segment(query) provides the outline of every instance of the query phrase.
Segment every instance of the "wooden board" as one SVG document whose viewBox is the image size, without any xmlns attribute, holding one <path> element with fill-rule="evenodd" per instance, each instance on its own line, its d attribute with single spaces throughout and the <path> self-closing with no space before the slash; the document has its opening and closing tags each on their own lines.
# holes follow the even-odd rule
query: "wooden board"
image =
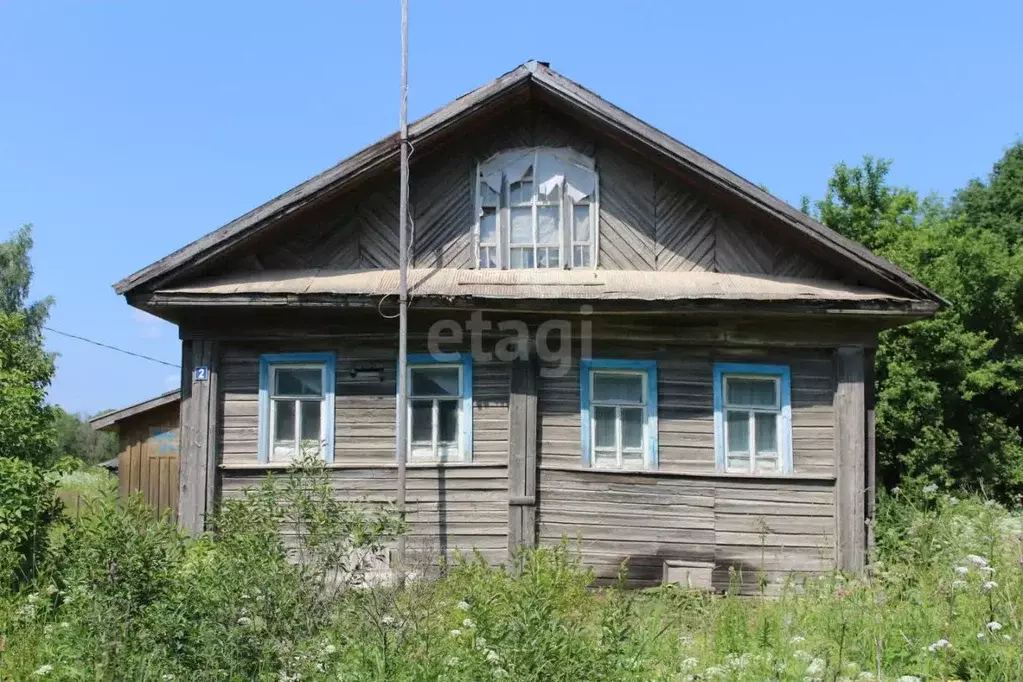
<svg viewBox="0 0 1023 682">
<path fill-rule="evenodd" d="M 158 516 L 166 512 L 176 515 L 177 507 L 178 469 L 180 440 L 178 404 L 170 403 L 126 417 L 119 423 L 118 434 L 120 452 L 118 460 L 119 493 L 122 498 L 138 492 Z"/>
</svg>

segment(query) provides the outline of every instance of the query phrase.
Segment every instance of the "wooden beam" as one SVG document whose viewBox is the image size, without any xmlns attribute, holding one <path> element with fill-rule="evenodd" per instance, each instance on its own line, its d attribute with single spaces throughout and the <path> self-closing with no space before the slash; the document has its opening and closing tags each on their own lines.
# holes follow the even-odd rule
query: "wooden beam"
<svg viewBox="0 0 1023 682">
<path fill-rule="evenodd" d="M 509 558 L 513 557 L 520 548 L 530 548 L 536 546 L 537 444 L 537 389 L 539 364 L 535 352 L 530 352 L 528 359 L 518 358 L 512 361 L 510 384 L 509 407 L 508 478 L 509 509 L 508 542 Z"/>
<path fill-rule="evenodd" d="M 834 400 L 836 460 L 838 464 L 836 526 L 838 568 L 849 571 L 861 571 L 864 566 L 866 548 L 865 515 L 866 412 L 865 391 L 865 348 L 845 346 L 837 349 L 834 356 L 836 383 Z"/>
<path fill-rule="evenodd" d="M 866 349 L 865 356 L 865 387 L 866 471 L 866 520 L 867 544 L 868 560 L 873 560 L 875 545 L 876 517 L 876 489 L 877 481 L 875 420 L 876 406 L 876 376 L 875 371 L 876 349 Z"/>
<path fill-rule="evenodd" d="M 216 392 L 216 368 L 217 346 L 216 341 L 184 340 L 182 344 L 182 385 L 179 462 L 179 498 L 178 521 L 181 527 L 192 534 L 204 531 L 206 515 L 211 512 L 216 476 L 217 407 Z M 201 376 L 194 371 L 198 368 L 206 368 Z"/>
</svg>

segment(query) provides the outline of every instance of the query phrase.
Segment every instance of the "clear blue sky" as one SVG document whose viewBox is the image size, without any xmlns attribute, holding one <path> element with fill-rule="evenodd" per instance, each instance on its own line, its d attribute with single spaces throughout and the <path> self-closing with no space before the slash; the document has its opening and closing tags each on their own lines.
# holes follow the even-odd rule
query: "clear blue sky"
<svg viewBox="0 0 1023 682">
<path fill-rule="evenodd" d="M 312 2 L 51 2 L 0 0 L 0 234 L 35 223 L 35 296 L 55 296 L 51 326 L 175 362 L 180 359 L 176 328 L 133 311 L 109 285 L 386 135 L 397 127 L 399 56 L 399 0 Z M 893 180 L 924 192 L 948 195 L 972 177 L 985 175 L 1004 149 L 1023 134 L 1023 3 L 907 1 L 713 3 L 574 0 L 530 4 L 411 0 L 410 112 L 416 118 L 531 58 L 552 62 L 554 68 L 796 205 L 803 194 L 819 197 L 836 161 L 856 162 L 865 153 L 895 158 Z M 49 334 L 46 346 L 60 354 L 50 399 L 73 411 L 93 412 L 142 399 L 177 385 L 175 370 Z"/>
</svg>

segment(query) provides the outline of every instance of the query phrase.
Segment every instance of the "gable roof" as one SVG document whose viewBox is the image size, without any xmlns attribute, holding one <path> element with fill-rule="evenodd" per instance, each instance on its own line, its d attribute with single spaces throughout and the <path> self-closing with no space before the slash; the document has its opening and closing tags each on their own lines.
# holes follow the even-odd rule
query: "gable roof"
<svg viewBox="0 0 1023 682">
<path fill-rule="evenodd" d="M 859 269 L 866 272 L 900 295 L 944 304 L 945 300 L 896 266 L 874 254 L 860 244 L 846 238 L 693 149 L 608 102 L 591 91 L 555 72 L 546 63 L 530 61 L 409 125 L 409 137 L 418 147 L 446 137 L 462 124 L 497 107 L 525 89 L 535 87 L 559 103 L 610 128 L 640 149 L 659 156 L 720 193 L 738 199 L 756 212 L 800 234 Z M 334 195 L 351 184 L 396 166 L 400 151 L 399 140 L 395 133 L 201 238 L 114 284 L 118 295 L 150 290 L 194 271 L 245 240 L 263 232 L 290 215 Z"/>
</svg>

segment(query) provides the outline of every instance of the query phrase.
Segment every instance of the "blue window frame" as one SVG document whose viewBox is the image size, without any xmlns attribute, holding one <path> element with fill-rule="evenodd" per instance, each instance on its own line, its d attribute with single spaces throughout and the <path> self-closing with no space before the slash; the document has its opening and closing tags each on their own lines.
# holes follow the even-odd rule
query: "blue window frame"
<svg viewBox="0 0 1023 682">
<path fill-rule="evenodd" d="M 259 373 L 259 387 L 258 458 L 261 463 L 288 463 L 305 453 L 316 452 L 328 463 L 334 459 L 335 354 L 319 352 L 310 353 L 265 354 L 260 356 Z"/>
<path fill-rule="evenodd" d="M 582 465 L 586 467 L 612 469 L 656 469 L 658 465 L 657 388 L 657 367 L 654 361 L 599 359 L 582 359 L 580 363 L 580 388 L 582 431 Z"/>
<path fill-rule="evenodd" d="M 408 461 L 418 462 L 471 461 L 473 444 L 473 400 L 472 396 L 473 378 L 471 353 L 446 353 L 439 356 L 428 354 L 409 354 L 407 384 L 408 392 Z"/>
<path fill-rule="evenodd" d="M 714 368 L 714 412 L 716 464 L 719 471 L 741 473 L 791 473 L 793 469 L 791 425 L 791 379 L 789 367 L 781 365 L 735 363 L 715 363 Z"/>
</svg>

